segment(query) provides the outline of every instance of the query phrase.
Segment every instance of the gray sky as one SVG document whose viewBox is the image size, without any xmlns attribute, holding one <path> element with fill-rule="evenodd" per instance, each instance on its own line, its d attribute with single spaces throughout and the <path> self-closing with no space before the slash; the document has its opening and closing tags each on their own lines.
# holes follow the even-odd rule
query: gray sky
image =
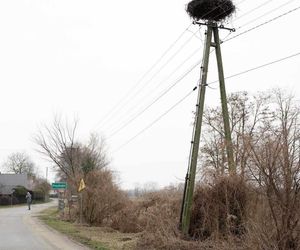
<svg viewBox="0 0 300 250">
<path fill-rule="evenodd" d="M 85 140 L 91 132 L 97 132 L 105 137 L 112 162 L 112 168 L 118 172 L 120 184 L 125 188 L 132 188 L 138 183 L 155 182 L 161 186 L 177 182 L 184 178 L 186 172 L 192 129 L 193 114 L 196 100 L 196 91 L 158 122 L 124 147 L 119 148 L 192 90 L 199 78 L 198 66 L 149 109 L 121 130 L 118 130 L 131 120 L 202 58 L 204 27 L 190 26 L 191 20 L 185 12 L 185 4 L 189 1 L 177 0 L 151 1 L 131 0 L 127 1 L 65 0 L 50 1 L 42 0 L 14 1 L 0 1 L 0 80 L 2 88 L 0 94 L 1 115 L 0 120 L 0 159 L 2 163 L 11 152 L 26 151 L 40 167 L 40 174 L 45 176 L 45 167 L 52 165 L 42 160 L 34 150 L 35 146 L 31 139 L 40 124 L 51 122 L 55 114 L 60 114 L 72 120 L 74 116 L 79 118 L 79 140 Z M 300 52 L 300 36 L 297 26 L 300 22 L 300 9 L 285 16 L 227 42 L 222 45 L 225 76 L 230 75 Z M 286 88 L 299 96 L 300 90 L 299 84 L 300 76 L 299 70 L 300 56 L 227 80 L 227 92 L 247 90 L 252 93 L 276 87 Z M 237 12 L 225 26 L 237 28 L 236 33 L 221 30 L 221 37 L 231 37 L 299 6 L 300 0 L 275 0 L 271 1 L 253 0 L 236 0 Z M 216 84 L 212 84 L 215 89 L 208 89 L 206 99 L 207 105 L 217 105 L 219 101 L 219 91 Z M 140 82 L 141 78 L 179 36 L 183 34 L 179 40 L 158 64 Z M 212 53 L 209 72 L 209 82 L 217 79 L 215 59 Z M 118 109 L 111 110 L 119 103 Z"/>
</svg>

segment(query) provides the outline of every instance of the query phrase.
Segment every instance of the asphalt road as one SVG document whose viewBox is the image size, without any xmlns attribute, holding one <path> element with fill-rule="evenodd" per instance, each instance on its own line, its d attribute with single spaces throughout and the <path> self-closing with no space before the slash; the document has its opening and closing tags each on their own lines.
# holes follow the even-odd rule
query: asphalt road
<svg viewBox="0 0 300 250">
<path fill-rule="evenodd" d="M 58 249 L 65 250 L 87 250 L 87 248 L 74 242 L 65 236 L 51 229 L 38 220 L 36 216 L 42 210 L 50 206 L 56 205 L 57 201 L 45 204 L 32 205 L 31 211 L 27 209 L 27 206 L 3 208 L 0 208 L 0 250 L 54 250 Z"/>
</svg>

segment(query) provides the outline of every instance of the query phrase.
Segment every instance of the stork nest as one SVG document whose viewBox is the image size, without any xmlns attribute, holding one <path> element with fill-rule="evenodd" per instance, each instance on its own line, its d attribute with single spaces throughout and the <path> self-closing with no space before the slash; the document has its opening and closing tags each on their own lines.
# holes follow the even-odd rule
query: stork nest
<svg viewBox="0 0 300 250">
<path fill-rule="evenodd" d="M 232 2 L 231 0 L 193 0 L 187 4 L 186 10 L 190 17 L 198 21 L 199 19 L 204 20 L 213 21 L 217 22 L 222 21 L 229 17 L 233 14 L 235 10 L 235 6 Z"/>
</svg>

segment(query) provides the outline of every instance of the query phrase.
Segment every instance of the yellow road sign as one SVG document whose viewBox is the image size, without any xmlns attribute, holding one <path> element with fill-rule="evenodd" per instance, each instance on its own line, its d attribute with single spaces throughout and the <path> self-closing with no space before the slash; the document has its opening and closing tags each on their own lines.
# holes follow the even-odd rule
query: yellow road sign
<svg viewBox="0 0 300 250">
<path fill-rule="evenodd" d="M 78 192 L 81 192 L 86 186 L 83 179 L 81 179 L 78 190 Z"/>
</svg>

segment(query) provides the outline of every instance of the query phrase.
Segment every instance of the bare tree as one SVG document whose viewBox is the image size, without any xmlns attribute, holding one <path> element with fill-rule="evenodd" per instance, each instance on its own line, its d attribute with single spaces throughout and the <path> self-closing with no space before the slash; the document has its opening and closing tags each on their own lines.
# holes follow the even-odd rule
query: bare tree
<svg viewBox="0 0 300 250">
<path fill-rule="evenodd" d="M 71 126 L 67 121 L 64 126 L 61 119 L 56 116 L 51 126 L 45 125 L 43 127 L 34 138 L 35 141 L 39 147 L 38 151 L 45 156 L 53 161 L 60 171 L 64 173 L 66 177 L 72 180 L 78 175 L 78 168 L 79 170 L 78 161 L 78 154 L 77 154 L 79 146 L 76 142 L 75 137 L 78 121 L 74 120 L 73 124 Z"/>
<path fill-rule="evenodd" d="M 30 176 L 34 176 L 35 165 L 34 164 L 26 153 L 22 152 L 17 152 L 10 155 L 9 155 L 7 160 L 3 165 L 3 166 L 7 171 L 12 172 L 16 174 L 21 174 L 26 173 Z"/>
<path fill-rule="evenodd" d="M 81 168 L 84 174 L 85 175 L 92 171 L 96 170 L 100 170 L 108 166 L 109 162 L 107 155 L 104 139 L 99 137 L 99 135 L 95 134 L 91 134 L 90 137 L 89 141 L 87 145 L 83 145 L 79 148 L 81 148 L 80 152 L 81 156 Z"/>
<path fill-rule="evenodd" d="M 78 185 L 80 178 L 86 177 L 87 174 L 92 171 L 99 170 L 105 167 L 109 164 L 107 157 L 105 146 L 104 139 L 95 134 L 91 135 L 89 140 L 86 145 L 78 142 L 76 138 L 76 132 L 78 124 L 77 119 L 70 125 L 67 121 L 64 125 L 61 119 L 56 117 L 52 125 L 45 125 L 38 133 L 35 137 L 35 141 L 39 147 L 38 151 L 54 162 L 57 169 L 57 175 L 60 179 L 68 182 L 76 191 L 76 186 Z"/>
<path fill-rule="evenodd" d="M 245 138 L 251 137 L 255 134 L 257 129 L 266 116 L 270 114 L 268 103 L 270 98 L 269 94 L 261 93 L 255 97 L 251 97 L 247 92 L 238 92 L 236 93 L 232 93 L 228 98 L 228 102 L 231 126 L 231 134 L 234 150 L 234 158 L 238 172 L 242 177 L 249 176 L 247 172 L 246 163 L 248 159 L 248 154 L 246 149 Z M 225 147 L 223 123 L 222 113 L 220 107 L 214 108 L 207 108 L 203 120 L 204 124 L 202 140 L 202 145 L 200 149 L 200 156 L 199 163 L 201 172 L 209 179 L 212 177 L 216 178 L 225 174 L 228 171 Z"/>
<path fill-rule="evenodd" d="M 76 146 L 76 151 L 74 157 L 76 160 L 76 171 L 79 175 L 83 175 L 85 178 L 87 174 L 92 171 L 100 170 L 104 168 L 109 165 L 109 161 L 107 155 L 104 139 L 99 137 L 97 134 L 91 134 L 88 142 L 85 146 L 85 144 L 76 143 L 77 147 Z M 64 171 L 59 168 L 57 174 L 58 179 L 66 181 L 68 177 Z M 63 165 L 67 165 L 66 163 Z M 65 162 L 65 160 L 62 161 Z M 64 159 L 64 154 L 63 157 Z"/>
<path fill-rule="evenodd" d="M 256 194 L 256 208 L 254 214 L 259 213 L 260 220 L 267 218 L 262 225 L 257 218 L 252 221 L 256 227 L 256 236 L 265 239 L 269 239 L 271 245 L 281 250 L 288 249 L 300 249 L 300 214 L 299 210 L 300 202 L 300 134 L 299 120 L 300 107 L 293 97 L 280 90 L 274 90 L 267 93 L 261 93 L 251 99 L 246 93 L 232 94 L 228 100 L 229 104 L 230 116 L 235 158 L 239 173 L 252 187 Z M 224 134 L 221 124 L 221 113 L 219 108 L 209 109 L 205 116 L 204 136 L 199 163 L 203 172 L 210 174 L 208 180 L 217 179 L 227 171 L 226 161 L 226 157 L 223 138 Z M 261 235 L 257 236 L 259 231 Z"/>
<path fill-rule="evenodd" d="M 299 249 L 300 245 L 300 238 L 299 225 L 300 215 L 299 211 L 300 199 L 299 193 L 300 189 L 300 138 L 299 117 L 300 107 L 294 102 L 293 97 L 285 94 L 277 89 L 274 93 L 274 100 L 272 104 L 275 110 L 273 115 L 265 118 L 255 136 L 248 138 L 248 149 L 249 157 L 248 165 L 261 188 L 264 192 L 269 208 L 270 213 L 275 229 L 274 236 L 278 249 Z"/>
</svg>

